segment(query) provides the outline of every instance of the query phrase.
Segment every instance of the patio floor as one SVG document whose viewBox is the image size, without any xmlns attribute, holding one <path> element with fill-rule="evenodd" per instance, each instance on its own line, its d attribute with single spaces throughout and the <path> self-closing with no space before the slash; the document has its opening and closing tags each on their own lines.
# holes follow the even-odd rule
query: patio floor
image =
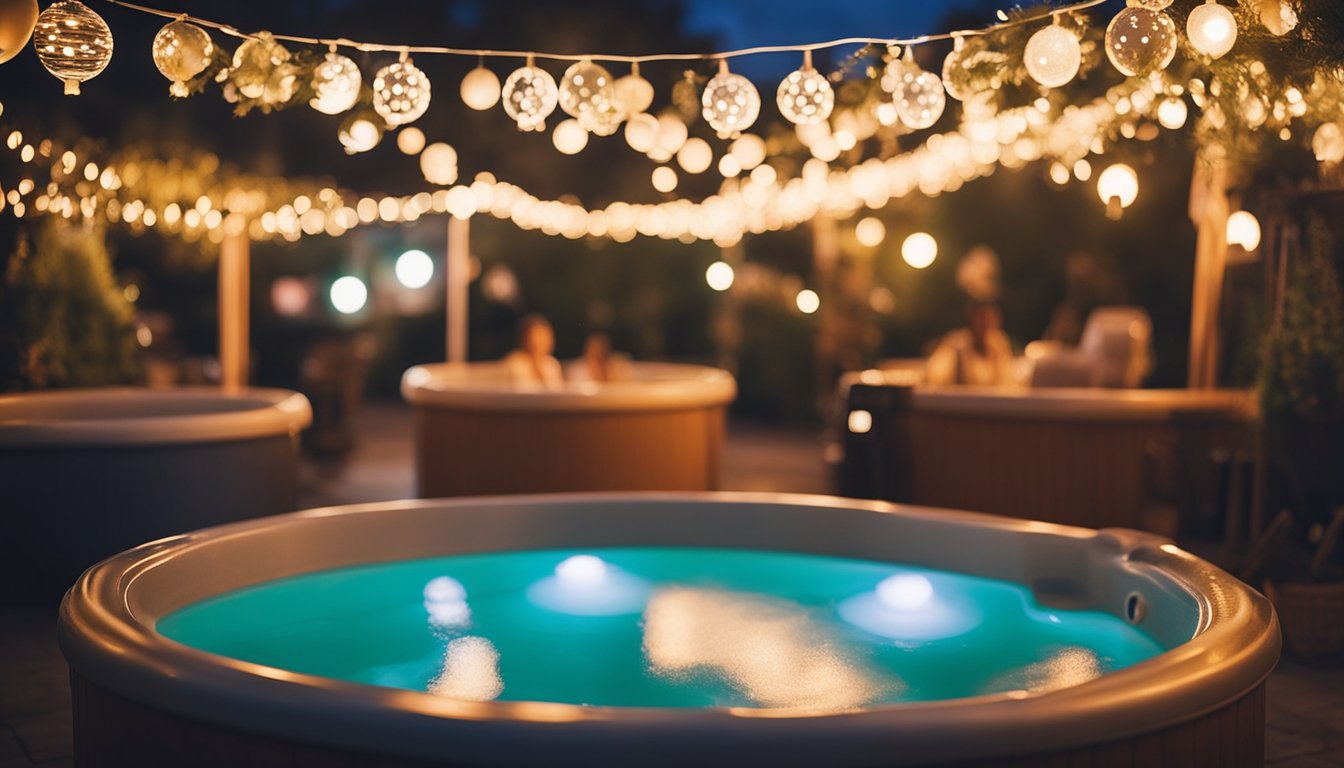
<svg viewBox="0 0 1344 768">
<path fill-rule="evenodd" d="M 0 607 L 0 768 L 73 765 L 67 670 L 55 642 L 55 609 Z M 1269 680 L 1268 699 L 1267 764 L 1276 768 L 1338 768 L 1344 765 L 1344 667 L 1308 667 L 1285 657 Z M 346 462 L 338 464 L 305 463 L 301 480 L 301 507 L 307 507 L 411 497 L 414 493 L 410 409 L 393 403 L 373 403 L 359 414 L 360 442 Z M 815 430 L 733 423 L 729 428 L 723 471 L 723 488 L 727 490 L 827 493 L 829 484 L 822 460 L 822 443 Z"/>
</svg>

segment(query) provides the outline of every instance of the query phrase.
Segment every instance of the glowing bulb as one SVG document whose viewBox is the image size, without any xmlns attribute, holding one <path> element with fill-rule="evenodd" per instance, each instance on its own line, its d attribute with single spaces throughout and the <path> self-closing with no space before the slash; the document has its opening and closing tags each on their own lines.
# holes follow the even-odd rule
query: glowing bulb
<svg viewBox="0 0 1344 768">
<path fill-rule="evenodd" d="M 810 289 L 803 289 L 796 294 L 795 302 L 799 311 L 805 314 L 812 314 L 818 311 L 820 304 L 820 299 L 817 293 Z"/>
<path fill-rule="evenodd" d="M 712 290 L 721 292 L 726 291 L 732 286 L 735 279 L 735 271 L 732 266 L 722 261 L 716 261 L 706 269 L 705 278 L 708 285 Z"/>
<path fill-rule="evenodd" d="M 363 281 L 353 276 L 343 276 L 335 281 L 330 288 L 330 300 L 334 309 L 343 314 L 354 314 L 363 309 L 367 303 L 368 293 L 367 287 Z"/>
<path fill-rule="evenodd" d="M 420 165 L 422 173 L 429 183 L 442 186 L 451 185 L 458 179 L 458 155 L 456 151 L 451 145 L 441 142 L 436 142 L 424 148 L 420 155 Z"/>
<path fill-rule="evenodd" d="M 1098 178 L 1097 187 L 1100 198 L 1109 206 L 1117 205 L 1121 209 L 1127 208 L 1134 203 L 1138 194 L 1138 178 L 1134 168 L 1121 163 L 1110 166 L 1103 171 Z"/>
<path fill-rule="evenodd" d="M 373 94 L 373 108 L 392 127 L 409 124 L 423 115 L 431 102 L 431 86 L 428 77 L 407 58 L 384 67 L 377 72 L 372 83 Z"/>
<path fill-rule="evenodd" d="M 314 70 L 311 82 L 313 97 L 309 103 L 317 111 L 330 115 L 340 114 L 352 108 L 357 101 L 362 84 L 362 76 L 355 62 L 346 56 L 329 51 Z"/>
<path fill-rule="evenodd" d="M 1254 251 L 1260 245 L 1262 234 L 1261 226 L 1255 216 L 1249 212 L 1242 210 L 1230 215 L 1227 224 L 1227 240 L 1230 245 L 1238 245 L 1247 251 Z"/>
<path fill-rule="evenodd" d="M 339 139 L 347 154 L 356 154 L 370 150 L 378 144 L 382 137 L 382 129 L 372 121 L 366 118 L 360 117 L 348 121 L 338 134 Z"/>
<path fill-rule="evenodd" d="M 685 123 L 673 113 L 665 112 L 657 118 L 659 126 L 655 145 L 666 152 L 669 156 L 676 153 L 688 139 L 688 129 Z"/>
<path fill-rule="evenodd" d="M 742 169 L 749 171 L 758 166 L 765 160 L 767 149 L 765 142 L 761 137 L 753 134 L 743 134 L 733 141 L 729 148 L 729 152 L 738 160 Z"/>
<path fill-rule="evenodd" d="M 1157 114 L 1159 123 L 1164 127 L 1171 130 L 1175 130 L 1184 126 L 1188 117 L 1188 108 L 1184 100 L 1178 97 L 1171 97 L 1161 102 L 1158 107 Z"/>
<path fill-rule="evenodd" d="M 834 92 L 827 78 L 811 67 L 810 55 L 806 55 L 804 67 L 791 73 L 781 82 L 777 92 L 777 105 L 783 117 L 796 124 L 813 124 L 822 122 L 828 118 L 834 106 Z"/>
<path fill-rule="evenodd" d="M 658 166 L 652 173 L 651 180 L 654 187 L 658 192 L 669 193 L 676 189 L 678 181 L 677 175 L 672 168 L 665 166 Z"/>
<path fill-rule="evenodd" d="M 705 140 L 695 137 L 687 140 L 678 151 L 676 156 L 679 164 L 687 173 L 698 174 L 708 169 L 712 163 L 713 157 L 712 149 Z"/>
<path fill-rule="evenodd" d="M 629 146 L 636 151 L 643 153 L 647 153 L 655 147 L 660 128 L 658 118 L 646 113 L 639 113 L 629 116 L 624 131 L 625 138 Z"/>
<path fill-rule="evenodd" d="M 622 113 L 628 115 L 645 112 L 652 103 L 654 96 L 654 89 L 652 84 L 638 74 L 638 65 L 634 64 L 631 74 L 618 78 L 614 84 L 615 98 Z"/>
<path fill-rule="evenodd" d="M 556 149 L 564 154 L 573 155 L 583 150 L 588 142 L 588 133 L 581 125 L 577 119 L 569 118 L 559 122 L 553 131 L 552 140 Z"/>
<path fill-rule="evenodd" d="M 501 94 L 505 111 L 517 124 L 520 131 L 537 131 L 544 130 L 545 119 L 554 111 L 558 103 L 558 88 L 552 76 L 544 70 L 533 66 L 529 64 L 514 71 L 505 81 Z"/>
<path fill-rule="evenodd" d="M 1233 14 L 1214 0 L 1209 0 L 1205 4 L 1197 7 L 1190 12 L 1187 23 L 1187 34 L 1192 47 L 1196 50 L 1215 59 L 1225 55 L 1234 46 L 1237 36 L 1237 25 Z"/>
<path fill-rule="evenodd" d="M 555 567 L 555 576 L 560 583 L 569 586 L 595 586 L 604 582 L 608 574 L 608 566 L 604 561 L 594 555 L 582 554 L 569 557 Z"/>
<path fill-rule="evenodd" d="M 893 610 L 906 611 L 915 610 L 927 605 L 933 596 L 933 585 L 923 576 L 912 574 L 900 574 L 886 578 L 876 586 L 876 591 L 879 601 L 885 606 Z"/>
<path fill-rule="evenodd" d="M 729 138 L 750 127 L 759 116 L 761 101 L 758 91 L 749 79 L 728 71 L 726 60 L 721 60 L 720 71 L 707 84 L 702 97 L 702 115 L 720 138 Z"/>
<path fill-rule="evenodd" d="M 938 248 L 937 240 L 931 235 L 923 232 L 916 232 L 907 237 L 903 242 L 901 250 L 903 260 L 910 266 L 917 269 L 924 269 L 931 265 L 936 259 Z"/>
<path fill-rule="evenodd" d="M 434 267 L 433 260 L 422 250 L 414 249 L 407 251 L 400 255 L 395 264 L 394 271 L 399 282 L 404 286 L 411 289 L 418 289 L 428 284 L 434 273 Z"/>
<path fill-rule="evenodd" d="M 424 133 L 418 128 L 412 126 L 402 129 L 397 136 L 397 147 L 403 154 L 410 155 L 415 155 L 421 152 L 425 148 L 426 140 Z"/>
<path fill-rule="evenodd" d="M 460 602 L 466 600 L 467 594 L 464 586 L 457 580 L 447 576 L 440 576 L 429 580 L 423 589 L 423 599 L 427 602 L 441 603 L 446 602 Z"/>
<path fill-rule="evenodd" d="M 876 247 L 884 240 L 886 232 L 885 226 L 882 221 L 874 217 L 865 217 L 858 222 L 855 227 L 855 235 L 859 242 L 866 247 Z"/>
<path fill-rule="evenodd" d="M 850 412 L 847 419 L 847 427 L 850 432 L 856 434 L 865 434 L 870 432 L 872 427 L 873 421 L 872 412 L 861 409 L 857 409 Z"/>
<path fill-rule="evenodd" d="M 473 110 L 482 111 L 492 108 L 499 102 L 501 94 L 501 83 L 497 75 L 491 70 L 483 66 L 478 66 L 469 72 L 463 79 L 460 86 L 460 94 L 464 103 Z"/>
<path fill-rule="evenodd" d="M 1079 71 L 1081 63 L 1081 46 L 1078 37 L 1063 26 L 1053 24 L 1038 31 L 1029 40 L 1025 49 L 1024 62 L 1028 74 L 1041 85 L 1050 88 L 1060 87 L 1072 81 Z"/>
</svg>

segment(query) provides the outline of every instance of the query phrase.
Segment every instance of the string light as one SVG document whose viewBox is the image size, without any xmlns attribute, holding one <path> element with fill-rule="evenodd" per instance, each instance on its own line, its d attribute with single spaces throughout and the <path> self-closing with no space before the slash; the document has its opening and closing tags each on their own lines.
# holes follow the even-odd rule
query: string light
<svg viewBox="0 0 1344 768">
<path fill-rule="evenodd" d="M 1057 88 L 1072 81 L 1080 69 L 1082 55 L 1080 41 L 1075 34 L 1061 25 L 1057 16 L 1054 24 L 1041 29 L 1030 38 L 1025 48 L 1024 65 L 1029 75 L 1037 82 L 1047 88 Z"/>
<path fill-rule="evenodd" d="M 813 68 L 810 49 L 804 52 L 803 67 L 787 75 L 780 84 L 777 93 L 777 105 L 782 115 L 794 124 L 804 125 L 820 123 L 828 118 L 834 106 L 834 92 L 828 80 Z"/>
<path fill-rule="evenodd" d="M 520 131 L 539 131 L 545 129 L 545 120 L 556 108 L 558 101 L 558 89 L 552 76 L 543 69 L 534 66 L 530 56 L 526 65 L 515 70 L 505 81 L 501 92 L 505 113 L 517 123 Z"/>
<path fill-rule="evenodd" d="M 482 111 L 488 110 L 499 103 L 501 94 L 501 83 L 498 77 L 493 71 L 481 64 L 469 72 L 463 79 L 460 86 L 460 94 L 464 103 L 473 110 Z"/>
<path fill-rule="evenodd" d="M 604 118 L 616 112 L 613 78 L 606 68 L 589 60 L 583 60 L 570 66 L 561 78 L 558 89 L 558 106 L 566 113 L 577 119 L 580 126 L 587 131 L 604 122 Z"/>
<path fill-rule="evenodd" d="M 946 95 L 942 81 L 937 75 L 922 69 L 915 63 L 911 49 L 907 47 L 898 78 L 894 82 L 893 100 L 898 119 L 909 128 L 919 130 L 931 127 L 944 113 L 946 102 Z"/>
<path fill-rule="evenodd" d="M 1165 12 L 1141 6 L 1132 6 L 1124 9 L 1112 19 L 1105 33 L 1105 46 L 1108 57 L 1114 67 L 1126 76 L 1145 76 L 1164 69 L 1170 64 L 1176 53 L 1178 37 L 1174 23 Z"/>
<path fill-rule="evenodd" d="M 362 76 L 355 62 L 349 58 L 332 50 L 327 53 L 315 69 L 311 84 L 313 96 L 309 103 L 315 110 L 328 115 L 340 114 L 352 108 L 357 101 L 362 84 Z"/>
<path fill-rule="evenodd" d="M 655 95 L 653 85 L 639 74 L 639 62 L 633 62 L 631 73 L 616 80 L 614 87 L 616 99 L 621 114 L 626 117 L 636 114 L 643 113 L 651 106 Z"/>
<path fill-rule="evenodd" d="M 702 114 L 707 123 L 714 129 L 720 138 L 733 138 L 754 124 L 760 113 L 761 99 L 756 87 L 746 78 L 730 72 L 726 60 L 721 60 L 718 74 L 709 80 L 702 95 Z"/>
<path fill-rule="evenodd" d="M 558 122 L 552 134 L 552 141 L 557 150 L 564 154 L 571 155 L 577 154 L 585 148 L 588 142 L 588 133 L 577 119 L 571 118 Z"/>
<path fill-rule="evenodd" d="M 431 98 L 431 86 L 428 77 L 414 65 L 409 56 L 403 54 L 403 58 L 379 70 L 372 81 L 373 93 L 373 107 L 391 128 L 408 124 L 420 118 L 427 111 Z"/>
<path fill-rule="evenodd" d="M 191 80 L 205 70 L 213 56 L 214 46 L 208 34 L 200 27 L 185 21 L 178 20 L 165 25 L 156 35 L 152 43 L 151 54 L 156 68 L 171 82 L 170 93 L 181 98 L 187 95 L 185 81 Z"/>
</svg>

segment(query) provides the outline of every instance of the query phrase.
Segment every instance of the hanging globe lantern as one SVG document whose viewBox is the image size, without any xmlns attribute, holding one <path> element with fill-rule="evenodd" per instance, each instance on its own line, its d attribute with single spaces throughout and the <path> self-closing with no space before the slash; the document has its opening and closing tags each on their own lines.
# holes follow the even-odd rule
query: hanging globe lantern
<svg viewBox="0 0 1344 768">
<path fill-rule="evenodd" d="M 580 124 L 578 120 L 572 118 L 558 122 L 552 134 L 552 140 L 556 149 L 565 155 L 575 155 L 587 146 L 589 134 Z"/>
<path fill-rule="evenodd" d="M 558 100 L 557 86 L 551 75 L 543 69 L 534 66 L 530 56 L 526 65 L 514 71 L 505 81 L 502 92 L 502 100 L 506 114 L 516 122 L 520 131 L 539 131 L 545 129 L 545 119 L 555 110 Z"/>
<path fill-rule="evenodd" d="M 1197 51 L 1215 59 L 1221 57 L 1231 50 L 1237 38 L 1237 23 L 1231 11 L 1220 5 L 1214 0 L 1208 2 L 1193 9 L 1188 16 L 1187 25 L 1187 35 L 1191 45 Z"/>
<path fill-rule="evenodd" d="M 98 75 L 105 69 L 113 53 L 113 38 L 109 27 L 99 15 L 77 0 L 61 0 L 50 6 L 38 16 L 34 37 L 34 43 L 39 60 L 52 75 L 63 81 L 66 95 L 79 95 L 81 83 Z"/>
<path fill-rule="evenodd" d="M 185 82 L 194 78 L 206 69 L 214 53 L 214 45 L 208 34 L 200 26 L 178 19 L 166 25 L 156 34 L 152 44 L 152 58 L 159 71 L 171 82 L 170 91 L 174 96 L 185 97 L 187 93 Z"/>
<path fill-rule="evenodd" d="M 392 127 L 409 124 L 422 116 L 430 105 L 431 93 L 430 82 L 426 75 L 414 65 L 407 54 L 403 54 L 400 60 L 384 67 L 377 72 L 373 81 L 373 108 Z"/>
<path fill-rule="evenodd" d="M 460 86 L 460 92 L 463 102 L 473 110 L 482 111 L 490 109 L 499 102 L 501 91 L 501 83 L 496 74 L 482 64 L 470 71 L 463 79 Z"/>
<path fill-rule="evenodd" d="M 365 107 L 362 111 L 354 113 L 346 118 L 339 129 L 338 138 L 346 153 L 350 155 L 357 154 L 371 150 L 381 141 L 384 131 L 379 115 L 371 113 Z"/>
<path fill-rule="evenodd" d="M 0 63 L 4 63 L 18 54 L 29 41 L 36 26 L 39 11 L 36 0 L 0 0 Z"/>
<path fill-rule="evenodd" d="M 1177 48 L 1178 36 L 1175 24 L 1168 15 L 1161 11 L 1136 6 L 1124 8 L 1109 24 L 1105 36 L 1105 45 L 1108 58 L 1118 71 L 1127 76 L 1144 76 L 1165 69 L 1174 58 Z"/>
<path fill-rule="evenodd" d="M 287 103 L 297 89 L 297 67 L 291 63 L 291 54 L 267 32 L 261 32 L 240 45 L 234 54 L 231 68 L 227 75 L 227 80 L 232 83 L 242 97 L 259 101 L 264 108 Z"/>
<path fill-rule="evenodd" d="M 1046 27 L 1033 34 L 1025 47 L 1024 64 L 1029 75 L 1037 82 L 1047 88 L 1056 88 L 1065 85 L 1074 79 L 1080 69 L 1082 56 L 1080 40 L 1073 32 L 1060 25 L 1056 16 L 1056 23 Z"/>
<path fill-rule="evenodd" d="M 441 186 L 452 185 L 458 179 L 458 155 L 456 151 L 451 145 L 441 142 L 437 142 L 426 146 L 420 155 L 419 161 L 422 173 L 429 183 Z"/>
<path fill-rule="evenodd" d="M 631 148 L 642 153 L 646 153 L 653 149 L 657 139 L 660 125 L 657 118 L 647 113 L 638 113 L 630 116 L 626 122 L 624 134 L 626 141 Z"/>
<path fill-rule="evenodd" d="M 558 104 L 564 112 L 578 119 L 580 125 L 587 131 L 604 122 L 602 115 L 616 114 L 614 81 L 609 71 L 600 65 L 585 59 L 570 66 L 561 78 L 558 89 Z"/>
<path fill-rule="evenodd" d="M 946 92 L 942 81 L 936 74 L 923 70 L 914 60 L 911 49 L 907 48 L 905 55 L 901 62 L 902 66 L 900 77 L 894 83 L 893 101 L 899 121 L 914 130 L 922 130 L 933 126 L 942 115 L 946 106 Z"/>
<path fill-rule="evenodd" d="M 702 116 L 720 138 L 734 138 L 753 124 L 759 116 L 761 102 L 759 93 L 754 85 L 745 77 L 729 72 L 726 60 L 720 60 L 720 71 L 706 85 L 702 98 Z"/>
<path fill-rule="evenodd" d="M 777 105 L 784 117 L 794 123 L 800 125 L 820 123 L 828 118 L 834 106 L 834 92 L 828 80 L 812 67 L 811 51 L 804 51 L 804 67 L 791 73 L 781 82 L 777 92 Z"/>
<path fill-rule="evenodd" d="M 323 114 L 334 115 L 342 113 L 352 108 L 357 101 L 362 83 L 362 76 L 356 63 L 348 57 L 330 50 L 314 70 L 311 86 L 314 95 L 309 105 Z"/>
<path fill-rule="evenodd" d="M 652 84 L 640 75 L 638 62 L 633 62 L 630 74 L 617 79 L 614 84 L 615 97 L 622 115 L 626 116 L 646 112 L 651 105 L 655 94 Z"/>
</svg>

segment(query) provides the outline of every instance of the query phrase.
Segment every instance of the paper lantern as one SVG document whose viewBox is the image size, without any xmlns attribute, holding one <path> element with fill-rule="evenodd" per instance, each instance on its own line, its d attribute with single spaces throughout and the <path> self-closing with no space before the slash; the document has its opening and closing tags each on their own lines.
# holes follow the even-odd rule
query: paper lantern
<svg viewBox="0 0 1344 768">
<path fill-rule="evenodd" d="M 732 138 L 751 126 L 759 116 L 761 101 L 759 93 L 754 85 L 745 77 L 729 72 L 726 61 L 721 61 L 720 70 L 706 85 L 702 98 L 702 114 L 707 123 L 714 129 L 720 138 Z"/>
<path fill-rule="evenodd" d="M 1024 55 L 1024 65 L 1029 75 L 1042 86 L 1055 89 L 1072 81 L 1080 69 L 1082 52 L 1079 38 L 1073 32 L 1058 24 L 1053 24 L 1038 31 L 1028 40 Z"/>
<path fill-rule="evenodd" d="M 159 71 L 172 83 L 171 92 L 175 95 L 186 96 L 185 82 L 194 78 L 206 69 L 213 55 L 214 45 L 208 34 L 200 26 L 179 19 L 166 25 L 156 34 L 152 44 L 152 58 Z"/>
<path fill-rule="evenodd" d="M 362 84 L 362 76 L 355 62 L 349 58 L 333 51 L 326 54 L 323 60 L 314 70 L 311 86 L 314 94 L 310 104 L 314 109 L 325 114 L 334 115 L 347 111 L 357 102 Z"/>
<path fill-rule="evenodd" d="M 36 0 L 0 0 L 0 64 L 14 57 L 29 42 L 36 25 L 39 11 Z"/>
<path fill-rule="evenodd" d="M 1164 69 L 1172 62 L 1177 49 L 1178 36 L 1174 22 L 1164 12 L 1136 6 L 1124 9 L 1109 23 L 1105 37 L 1105 45 L 1108 57 L 1115 68 L 1126 76 L 1145 76 Z"/>
<path fill-rule="evenodd" d="M 505 112 L 517 123 L 519 130 L 530 131 L 544 130 L 546 118 L 555 110 L 558 100 L 558 91 L 555 81 L 547 71 L 531 65 L 531 61 L 510 74 L 503 86 L 502 99 Z"/>
<path fill-rule="evenodd" d="M 478 66 L 469 72 L 463 79 L 460 86 L 460 92 L 463 102 L 472 109 L 479 111 L 489 110 L 499 102 L 501 94 L 501 84 L 499 79 L 493 71 L 483 66 Z"/>
</svg>

